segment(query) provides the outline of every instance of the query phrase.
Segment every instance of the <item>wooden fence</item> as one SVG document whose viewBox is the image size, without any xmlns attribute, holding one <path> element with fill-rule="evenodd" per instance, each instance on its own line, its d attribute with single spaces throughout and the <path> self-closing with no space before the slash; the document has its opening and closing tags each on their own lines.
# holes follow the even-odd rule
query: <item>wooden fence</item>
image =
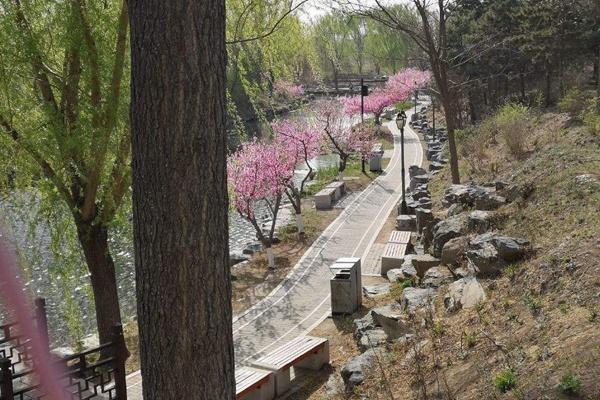
<svg viewBox="0 0 600 400">
<path fill-rule="evenodd" d="M 52 356 L 60 375 L 59 385 L 64 389 L 65 399 L 91 400 L 96 399 L 127 400 L 125 373 L 125 362 L 129 354 L 125 344 L 122 327 L 119 323 L 113 327 L 112 338 L 110 342 L 104 343 L 97 347 L 64 357 Z M 30 339 L 20 334 L 18 328 L 19 323 L 7 323 L 0 326 L 0 332 L 2 336 L 0 340 L 0 400 L 38 400 L 46 397 L 36 379 L 35 357 L 31 354 L 31 346 Z M 40 298 L 35 300 L 35 322 L 43 338 L 46 351 L 50 352 L 49 345 L 45 300 Z"/>
</svg>

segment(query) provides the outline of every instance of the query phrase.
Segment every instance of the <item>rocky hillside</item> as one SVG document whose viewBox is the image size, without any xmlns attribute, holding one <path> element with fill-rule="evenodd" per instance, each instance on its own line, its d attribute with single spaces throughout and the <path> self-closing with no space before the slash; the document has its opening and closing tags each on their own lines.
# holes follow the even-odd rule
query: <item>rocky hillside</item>
<svg viewBox="0 0 600 400">
<path fill-rule="evenodd" d="M 414 228 L 413 242 L 415 253 L 405 257 L 402 267 L 388 271 L 390 293 L 371 296 L 369 311 L 353 321 L 352 335 L 359 353 L 348 360 L 333 363 L 333 372 L 328 383 L 312 393 L 311 399 L 585 399 L 600 399 L 600 136 L 566 114 L 549 113 L 537 115 L 523 109 L 519 118 L 497 119 L 460 135 L 462 185 L 449 185 L 449 171 L 443 165 L 443 138 L 427 129 L 428 156 L 437 159 L 430 171 L 412 168 L 411 199 L 409 206 L 417 216 L 398 219 L 399 229 Z"/>
</svg>

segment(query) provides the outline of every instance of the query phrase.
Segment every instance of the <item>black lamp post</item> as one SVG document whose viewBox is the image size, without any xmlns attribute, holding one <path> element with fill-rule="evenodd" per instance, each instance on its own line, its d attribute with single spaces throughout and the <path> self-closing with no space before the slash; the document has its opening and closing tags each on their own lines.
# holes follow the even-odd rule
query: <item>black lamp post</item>
<svg viewBox="0 0 600 400">
<path fill-rule="evenodd" d="M 401 135 L 401 163 L 402 185 L 402 200 L 400 208 L 400 213 L 405 216 L 408 212 L 405 195 L 406 186 L 405 181 L 405 163 L 404 140 L 404 130 L 407 118 L 406 114 L 403 109 L 397 114 L 396 123 L 397 127 L 400 131 Z"/>
<path fill-rule="evenodd" d="M 416 117 L 417 113 L 417 102 L 419 93 L 418 89 L 419 88 L 415 89 L 415 110 L 414 112 Z M 416 88 L 417 84 L 415 81 L 415 86 Z"/>
</svg>

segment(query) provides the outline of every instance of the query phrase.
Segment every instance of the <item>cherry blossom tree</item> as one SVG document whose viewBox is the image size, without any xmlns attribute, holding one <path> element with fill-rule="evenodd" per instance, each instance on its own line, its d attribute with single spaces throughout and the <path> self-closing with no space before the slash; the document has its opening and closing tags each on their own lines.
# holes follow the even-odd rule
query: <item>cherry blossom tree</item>
<svg viewBox="0 0 600 400">
<path fill-rule="evenodd" d="M 322 131 L 325 139 L 325 146 L 331 152 L 338 155 L 340 159 L 338 174 L 338 179 L 342 179 L 343 173 L 346 168 L 348 160 L 353 154 L 359 154 L 364 155 L 366 151 L 369 151 L 375 140 L 373 129 L 352 128 L 352 122 L 348 117 L 342 104 L 335 100 L 317 102 L 317 111 L 316 120 L 317 128 Z"/>
<path fill-rule="evenodd" d="M 276 223 L 281 201 L 286 189 L 292 180 L 295 163 L 295 158 L 290 157 L 285 147 L 255 140 L 244 145 L 240 149 L 228 158 L 228 182 L 230 186 L 230 192 L 231 202 L 240 216 L 250 222 L 255 229 L 258 238 L 266 250 L 269 268 L 275 268 L 275 261 L 272 246 Z M 269 229 L 265 233 L 256 217 L 255 212 L 256 206 L 259 201 L 264 201 L 269 207 L 272 217 Z"/>
<path fill-rule="evenodd" d="M 380 126 L 380 117 L 386 107 L 388 107 L 398 102 L 406 100 L 414 90 L 426 84 L 429 80 L 431 75 L 430 72 L 410 68 L 401 71 L 390 77 L 384 87 L 375 89 L 369 96 L 364 97 L 364 112 L 374 114 L 376 124 Z M 355 115 L 361 113 L 361 96 L 344 97 L 341 101 L 344 105 L 347 115 Z"/>
<path fill-rule="evenodd" d="M 278 146 L 280 154 L 285 154 L 287 159 L 293 160 L 293 169 L 297 165 L 302 163 L 306 165 L 308 172 L 298 184 L 292 179 L 288 181 L 285 189 L 285 193 L 290 200 L 295 212 L 298 234 L 300 235 L 304 234 L 304 225 L 302 215 L 302 198 L 305 193 L 305 184 L 313 175 L 313 169 L 310 160 L 321 153 L 321 133 L 317 130 L 305 124 L 289 121 L 276 121 L 271 124 L 275 137 L 273 142 L 275 146 Z"/>
<path fill-rule="evenodd" d="M 298 98 L 304 94 L 304 88 L 300 85 L 295 85 L 289 81 L 283 80 L 279 80 L 275 82 L 273 88 L 276 93 L 286 99 L 294 99 Z"/>
</svg>

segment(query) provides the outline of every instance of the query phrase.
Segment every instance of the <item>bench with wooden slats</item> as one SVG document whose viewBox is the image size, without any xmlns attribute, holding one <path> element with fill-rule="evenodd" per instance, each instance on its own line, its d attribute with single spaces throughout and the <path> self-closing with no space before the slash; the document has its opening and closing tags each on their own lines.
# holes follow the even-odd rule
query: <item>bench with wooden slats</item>
<svg viewBox="0 0 600 400">
<path fill-rule="evenodd" d="M 236 386 L 236 400 L 272 400 L 275 396 L 273 372 L 246 367 L 236 368 L 235 374 Z"/>
<path fill-rule="evenodd" d="M 303 336 L 295 339 L 285 344 L 266 355 L 261 357 L 251 364 L 253 367 L 263 369 L 274 372 L 276 395 L 279 396 L 288 391 L 290 387 L 290 367 L 296 367 L 317 370 L 329 362 L 329 343 L 327 339 L 307 336 Z"/>
<path fill-rule="evenodd" d="M 392 231 L 390 235 L 389 240 L 384 250 L 381 260 L 381 275 L 386 276 L 387 272 L 392 269 L 401 267 L 403 263 L 407 248 L 410 241 L 411 232 L 405 231 Z"/>
</svg>

